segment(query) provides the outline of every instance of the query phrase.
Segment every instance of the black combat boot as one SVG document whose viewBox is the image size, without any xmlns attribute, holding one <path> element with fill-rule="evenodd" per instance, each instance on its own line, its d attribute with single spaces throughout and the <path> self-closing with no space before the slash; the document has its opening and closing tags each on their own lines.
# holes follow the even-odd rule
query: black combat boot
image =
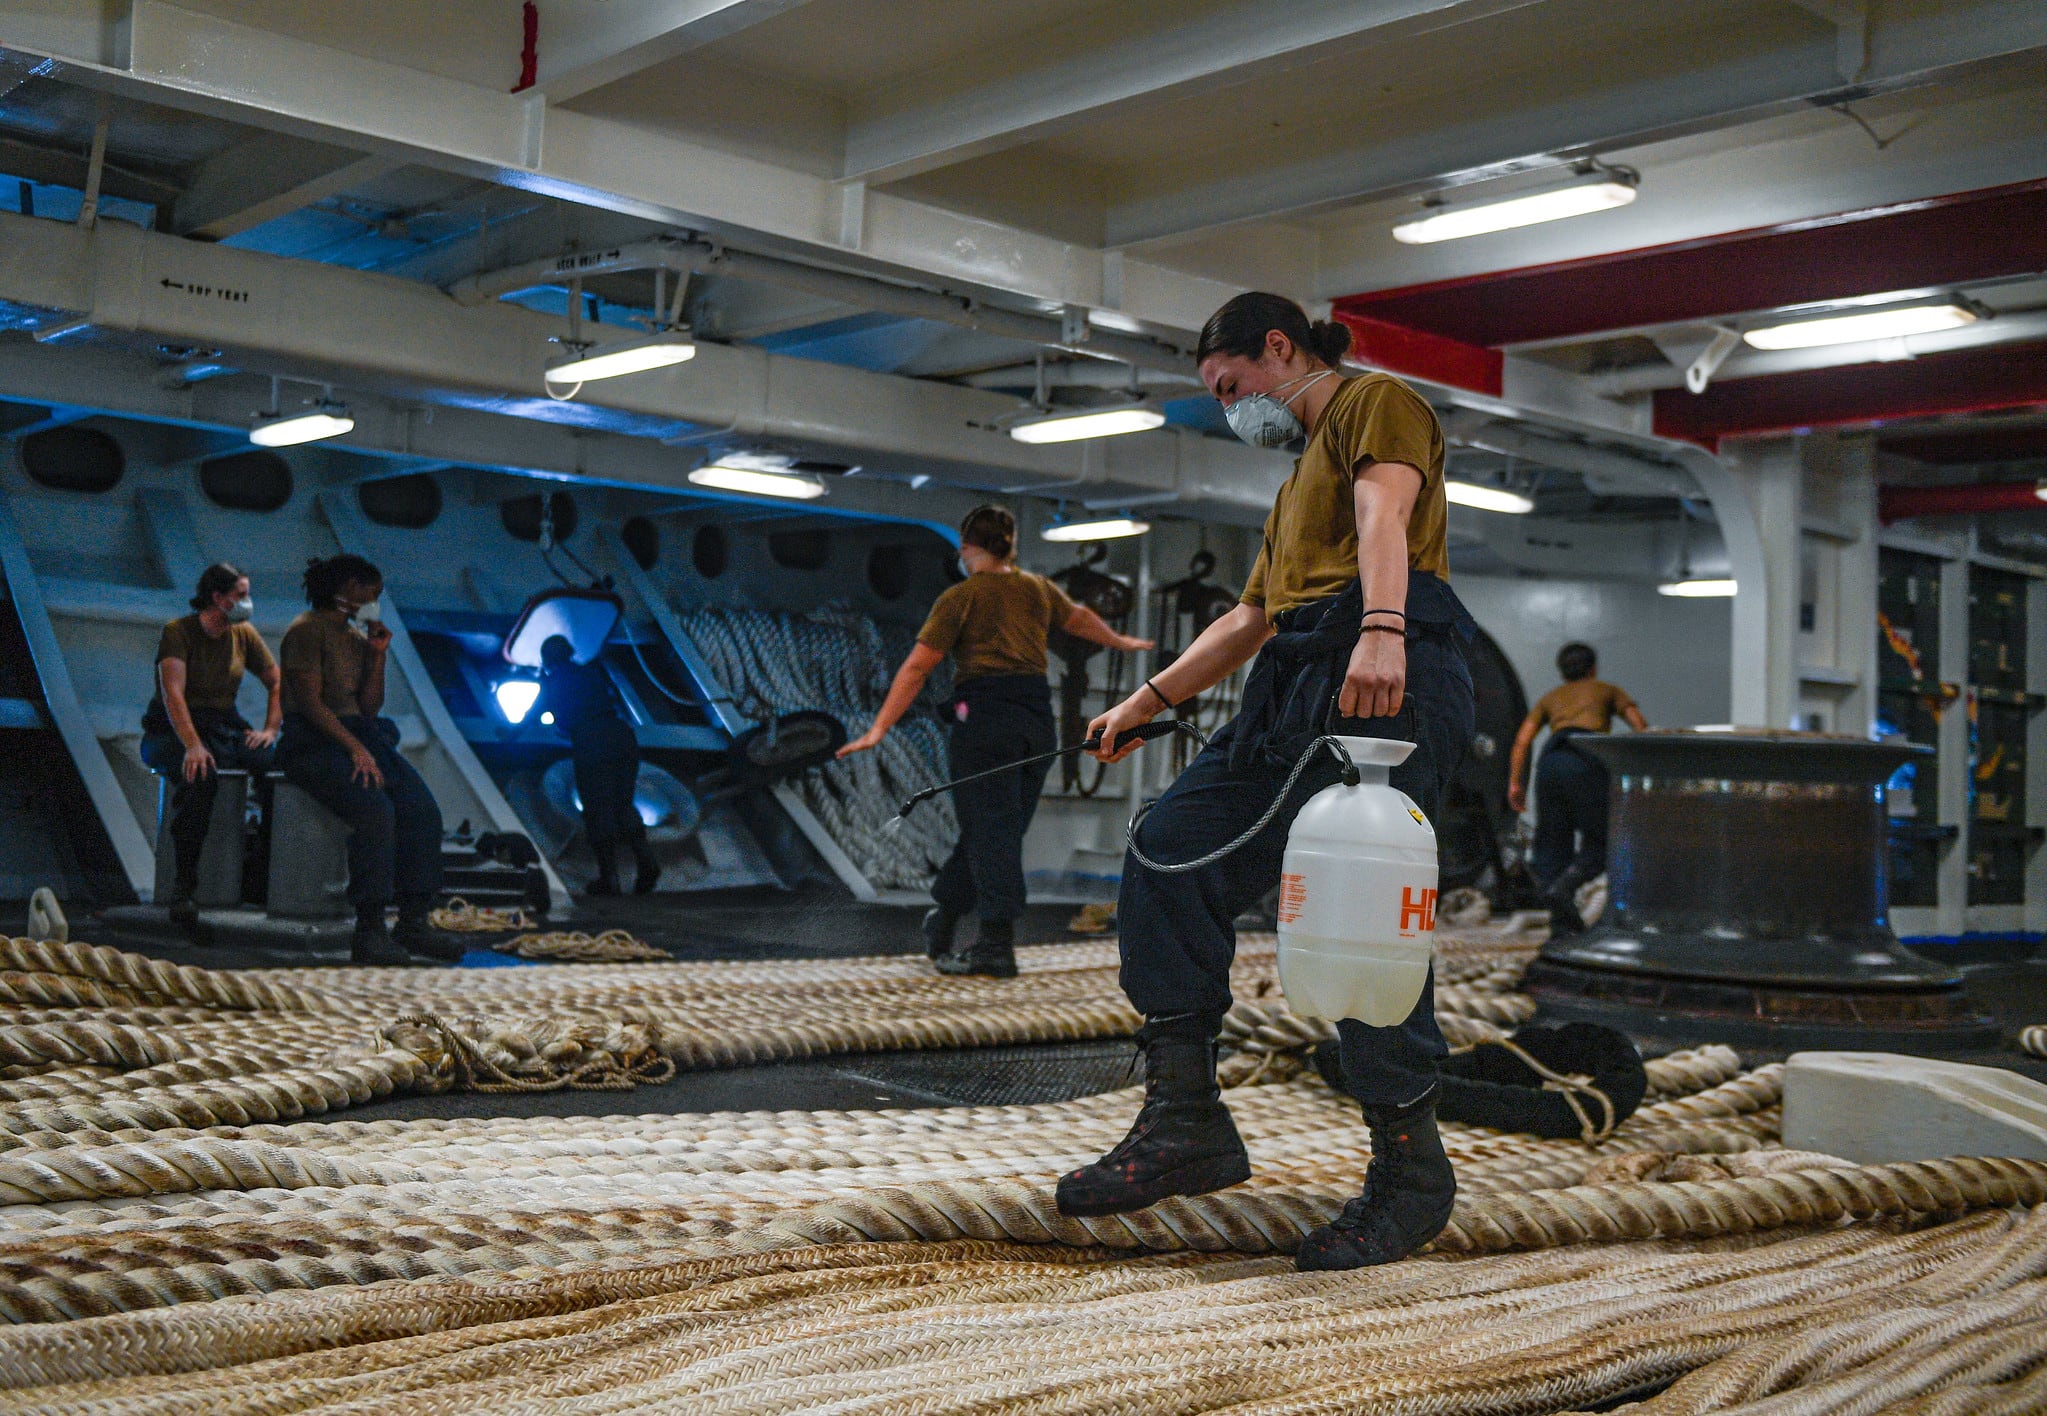
<svg viewBox="0 0 2047 1416">
<path fill-rule="evenodd" d="M 928 957 L 934 961 L 952 952 L 960 916 L 941 906 L 935 906 L 923 915 L 919 931 Z"/>
<path fill-rule="evenodd" d="M 1349 1269 L 1395 1262 L 1406 1258 L 1435 1238 L 1449 1222 L 1457 1190 L 1453 1168 L 1443 1149 L 1434 1114 L 1435 1090 L 1420 1101 L 1400 1108 L 1366 1107 L 1364 1113 L 1371 1135 L 1371 1156 L 1362 1194 L 1346 1203 L 1338 1218 L 1305 1236 L 1297 1253 L 1297 1268 L 1304 1271 Z"/>
<path fill-rule="evenodd" d="M 202 947 L 212 944 L 214 940 L 212 928 L 202 917 L 189 891 L 181 886 L 179 893 L 174 896 L 167 907 L 167 916 L 171 924 L 189 944 Z"/>
<path fill-rule="evenodd" d="M 596 876 L 584 891 L 585 897 L 615 897 L 622 893 L 617 870 L 616 847 L 609 841 L 599 844 L 593 843 L 592 849 L 597 865 Z"/>
<path fill-rule="evenodd" d="M 1576 893 L 1591 878 L 1573 865 L 1560 874 L 1543 893 L 1542 902 L 1550 911 L 1551 933 L 1558 936 L 1581 934 L 1588 928 L 1576 906 Z"/>
<path fill-rule="evenodd" d="M 390 935 L 397 945 L 411 953 L 445 963 L 459 963 L 467 949 L 460 940 L 433 927 L 430 919 L 431 897 L 405 897 L 399 901 L 398 919 Z"/>
<path fill-rule="evenodd" d="M 1243 1182 L 1252 1174 L 1246 1149 L 1220 1096 L 1216 1076 L 1217 1020 L 1206 1015 L 1186 1014 L 1151 1018 L 1138 1035 L 1145 1058 L 1145 1099 L 1129 1135 L 1100 1160 L 1059 1179 L 1056 1195 L 1058 1211 L 1067 1216 L 1098 1216 L 1140 1210 L 1171 1196 L 1204 1194 Z"/>
<path fill-rule="evenodd" d="M 351 962 L 358 966 L 399 967 L 412 966 L 415 961 L 407 951 L 395 941 L 385 924 L 383 906 L 359 908 L 351 949 Z"/>
<path fill-rule="evenodd" d="M 644 895 L 652 893 L 658 888 L 663 869 L 658 857 L 643 833 L 635 839 L 632 849 L 635 861 L 635 878 L 632 890 L 635 895 Z"/>
<path fill-rule="evenodd" d="M 952 975 L 977 975 L 998 978 L 1015 978 L 1018 972 L 1014 951 L 1014 921 L 991 921 L 983 919 L 979 923 L 976 938 L 969 947 L 944 954 L 934 960 L 938 971 Z"/>
</svg>

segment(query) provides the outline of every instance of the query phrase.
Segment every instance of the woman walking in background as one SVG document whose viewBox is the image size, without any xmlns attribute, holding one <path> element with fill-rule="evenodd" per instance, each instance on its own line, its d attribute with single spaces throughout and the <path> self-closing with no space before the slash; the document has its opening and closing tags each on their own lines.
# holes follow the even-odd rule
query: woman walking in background
<svg viewBox="0 0 2047 1416">
<path fill-rule="evenodd" d="M 1016 523 L 1009 510 L 989 504 L 971 511 L 961 525 L 959 558 L 967 578 L 940 594 L 869 730 L 840 749 L 840 758 L 875 747 L 914 703 L 930 674 L 948 654 L 955 662 L 954 698 L 948 709 L 950 772 L 961 777 L 1050 751 L 1057 744 L 1047 672 L 1047 639 L 1053 628 L 1125 652 L 1151 647 L 1151 642 L 1120 634 L 1091 610 L 1077 605 L 1054 582 L 1016 566 Z M 1014 933 L 1026 902 L 1021 848 L 1051 764 L 1043 763 L 956 787 L 953 792 L 961 838 L 932 884 L 934 907 L 924 917 L 922 931 L 927 952 L 942 973 L 1014 977 Z M 970 912 L 978 915 L 978 932 L 969 949 L 952 951 L 957 925 Z"/>
</svg>

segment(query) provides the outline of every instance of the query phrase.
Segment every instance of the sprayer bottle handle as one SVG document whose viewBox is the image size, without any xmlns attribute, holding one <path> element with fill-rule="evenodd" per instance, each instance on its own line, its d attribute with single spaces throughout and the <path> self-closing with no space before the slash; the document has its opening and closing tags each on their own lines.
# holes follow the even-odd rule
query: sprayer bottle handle
<svg viewBox="0 0 2047 1416">
<path fill-rule="evenodd" d="M 1180 730 L 1176 720 L 1166 720 L 1141 724 L 1121 734 L 1118 742 L 1127 742 L 1133 739 L 1142 742 L 1152 741 Z M 1095 734 L 1082 743 L 1079 750 L 1093 752 L 1101 746 L 1101 734 Z"/>
</svg>

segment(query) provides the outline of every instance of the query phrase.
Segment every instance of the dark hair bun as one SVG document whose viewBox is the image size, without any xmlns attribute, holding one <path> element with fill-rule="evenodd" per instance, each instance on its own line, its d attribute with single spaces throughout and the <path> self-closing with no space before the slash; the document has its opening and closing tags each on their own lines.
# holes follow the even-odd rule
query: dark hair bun
<svg viewBox="0 0 2047 1416">
<path fill-rule="evenodd" d="M 1197 365 L 1218 354 L 1257 360 L 1265 350 L 1269 333 L 1277 330 L 1300 351 L 1334 368 L 1349 350 L 1352 341 L 1349 329 L 1332 321 L 1309 321 L 1301 307 L 1289 298 L 1268 292 L 1245 292 L 1232 298 L 1213 314 L 1199 336 L 1195 357 Z"/>
<path fill-rule="evenodd" d="M 1309 346 L 1312 353 L 1323 362 L 1332 366 L 1338 365 L 1353 345 L 1352 334 L 1348 327 L 1333 321 L 1314 321 L 1309 328 Z"/>
<path fill-rule="evenodd" d="M 1007 559 L 1014 549 L 1016 528 L 1015 518 L 1005 507 L 989 504 L 974 509 L 963 519 L 960 538 L 964 544 L 975 546 L 1000 559 Z"/>
</svg>

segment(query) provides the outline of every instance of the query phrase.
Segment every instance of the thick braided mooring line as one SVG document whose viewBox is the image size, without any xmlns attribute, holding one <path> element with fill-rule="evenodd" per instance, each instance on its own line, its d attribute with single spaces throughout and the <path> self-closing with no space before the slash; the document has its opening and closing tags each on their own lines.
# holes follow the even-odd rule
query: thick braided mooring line
<svg viewBox="0 0 2047 1416">
<path fill-rule="evenodd" d="M 1254 1165 L 1248 1184 L 1101 1220 L 1058 1215 L 1053 1180 L 1115 1142 L 1138 1104 L 1136 1088 L 1044 1105 L 880 1111 L 303 1121 L 394 1091 L 625 1085 L 671 1068 L 832 1051 L 1128 1034 L 1111 945 L 1025 950 L 1019 981 L 939 980 L 917 959 L 707 965 L 630 963 L 443 974 L 365 970 L 211 975 L 45 950 L 0 973 L 0 1322 L 0 1383 L 7 1408 L 221 1416 L 351 1407 L 455 1416 L 490 1409 L 987 1411 L 1557 1412 L 1640 1397 L 1643 1416 L 1714 1411 L 2034 1411 L 2047 1329 L 2047 1163 L 1971 1158 L 1869 1167 L 1777 1147 L 1782 1066 L 1743 1071 L 1731 1050 L 1705 1047 L 1649 1063 L 1650 1097 L 1607 1140 L 1546 1141 L 1445 1124 L 1460 1199 L 1432 1255 L 1368 1274 L 1295 1275 L 1282 1257 L 1356 1192 L 1371 1155 L 1356 1105 L 1292 1065 L 1327 1029 L 1289 1013 L 1274 986 L 1270 936 L 1243 939 L 1229 1039 L 1260 1082 L 1227 1098 Z M 1447 1032 L 1499 1037 L 1529 1017 L 1516 984 L 1528 941 L 1453 933 L 1439 948 L 1439 1017 Z"/>
</svg>

